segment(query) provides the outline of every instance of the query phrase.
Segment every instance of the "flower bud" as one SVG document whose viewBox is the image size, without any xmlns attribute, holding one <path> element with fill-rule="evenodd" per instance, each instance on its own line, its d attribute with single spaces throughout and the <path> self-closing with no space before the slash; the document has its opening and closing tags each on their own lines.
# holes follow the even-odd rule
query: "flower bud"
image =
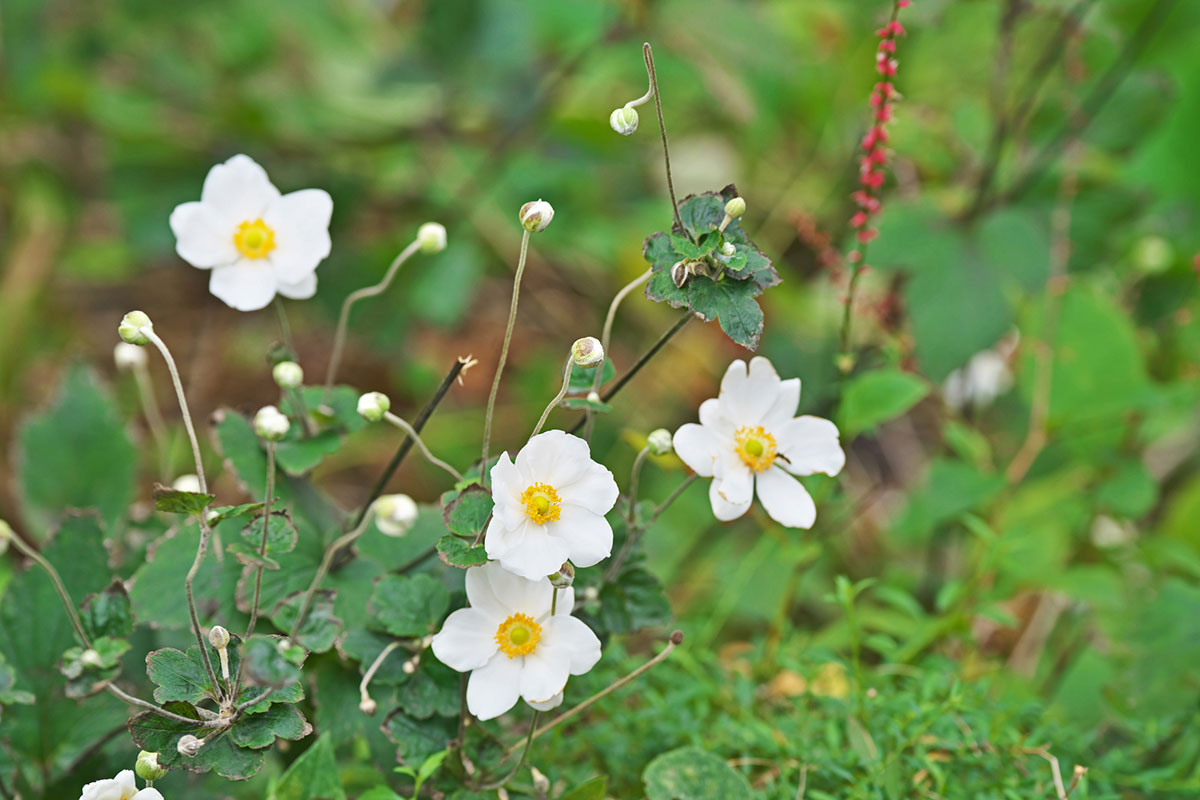
<svg viewBox="0 0 1200 800">
<path fill-rule="evenodd" d="M 429 254 L 439 253 L 446 248 L 447 240 L 447 233 L 444 226 L 435 222 L 428 222 L 420 226 L 417 233 L 417 240 L 423 252 Z"/>
<path fill-rule="evenodd" d="M 375 700 L 369 697 L 365 697 L 360 701 L 359 708 L 362 713 L 368 716 L 374 716 L 377 711 L 377 704 Z"/>
<path fill-rule="evenodd" d="M 554 573 L 548 576 L 553 587 L 557 589 L 565 589 L 571 587 L 573 583 L 575 575 L 575 568 L 568 560 Z"/>
<path fill-rule="evenodd" d="M 260 409 L 256 414 L 253 420 L 253 429 L 258 436 L 269 441 L 278 441 L 286 435 L 290 427 L 290 420 L 273 405 L 269 405 Z"/>
<path fill-rule="evenodd" d="M 746 210 L 746 203 L 744 199 L 740 197 L 734 197 L 727 202 L 725 206 L 725 214 L 732 218 L 739 218 L 743 216 Z"/>
<path fill-rule="evenodd" d="M 294 361 L 282 361 L 275 365 L 272 371 L 273 378 L 277 385 L 285 389 L 293 389 L 302 385 L 304 375 L 302 367 Z"/>
<path fill-rule="evenodd" d="M 544 796 L 549 793 L 551 786 L 549 778 L 535 767 L 530 767 L 531 778 L 535 791 L 539 794 Z"/>
<path fill-rule="evenodd" d="M 575 341 L 571 348 L 571 357 L 576 366 L 589 369 L 599 366 L 604 362 L 605 356 L 604 350 L 599 340 L 593 337 L 583 337 Z"/>
<path fill-rule="evenodd" d="M 182 492 L 199 493 L 201 490 L 199 479 L 195 474 L 183 474 L 176 478 L 172 483 L 172 489 Z"/>
<path fill-rule="evenodd" d="M 593 585 L 585 587 L 582 594 L 583 603 L 593 603 L 599 600 L 599 588 Z"/>
<path fill-rule="evenodd" d="M 376 527 L 387 536 L 400 537 L 408 533 L 416 523 L 419 512 L 418 505 L 406 494 L 392 494 L 379 497 L 374 504 Z"/>
<path fill-rule="evenodd" d="M 211 628 L 208 634 L 208 639 L 210 643 L 214 648 L 219 650 L 227 647 L 230 641 L 230 633 L 223 627 L 218 625 Z"/>
<path fill-rule="evenodd" d="M 652 454 L 656 456 L 661 456 L 670 454 L 673 449 L 673 439 L 671 434 L 667 429 L 660 428 L 651 432 L 648 437 L 648 445 Z"/>
<path fill-rule="evenodd" d="M 167 773 L 168 769 L 160 765 L 158 761 L 158 753 L 143 750 L 138 754 L 135 766 L 135 771 L 137 776 L 148 782 L 152 782 L 161 778 Z"/>
<path fill-rule="evenodd" d="M 122 340 L 133 345 L 143 346 L 149 344 L 150 340 L 142 333 L 142 329 L 153 330 L 153 325 L 147 314 L 139 310 L 135 310 L 125 314 L 118 327 L 118 332 Z"/>
<path fill-rule="evenodd" d="M 681 261 L 674 264 L 671 269 L 671 279 L 677 288 L 682 288 L 690 276 L 686 263 Z"/>
<path fill-rule="evenodd" d="M 177 744 L 177 750 L 179 754 L 190 758 L 197 755 L 204 742 L 194 735 L 188 734 L 181 737 Z"/>
<path fill-rule="evenodd" d="M 358 413 L 370 422 L 379 422 L 390 409 L 390 400 L 385 394 L 378 392 L 369 392 L 360 396 L 357 407 Z"/>
<path fill-rule="evenodd" d="M 595 391 L 590 391 L 586 398 L 589 403 L 599 403 L 603 402 L 601 397 L 599 393 Z"/>
<path fill-rule="evenodd" d="M 610 115 L 610 125 L 614 131 L 622 135 L 627 136 L 633 133 L 637 130 L 639 119 L 638 113 L 635 108 L 627 105 L 621 108 L 615 109 Z"/>
<path fill-rule="evenodd" d="M 7 552 L 10 540 L 14 535 L 12 528 L 6 521 L 0 519 L 0 556 Z"/>
<path fill-rule="evenodd" d="M 103 666 L 103 662 L 99 653 L 95 649 L 89 648 L 82 652 L 80 656 L 80 663 L 89 668 L 98 669 Z"/>
<path fill-rule="evenodd" d="M 721 248 L 721 255 L 727 258 L 736 255 L 736 247 L 730 242 L 725 242 Z"/>
<path fill-rule="evenodd" d="M 409 676 L 415 673 L 419 664 L 419 657 L 415 656 L 403 662 L 402 671 Z"/>
<path fill-rule="evenodd" d="M 115 365 L 119 371 L 130 371 L 144 367 L 148 361 L 143 349 L 136 345 L 123 341 L 116 344 L 113 354 Z"/>
<path fill-rule="evenodd" d="M 550 203 L 540 200 L 526 203 L 520 208 L 519 219 L 523 227 L 531 233 L 541 232 L 549 225 L 554 215 L 554 211 Z"/>
</svg>

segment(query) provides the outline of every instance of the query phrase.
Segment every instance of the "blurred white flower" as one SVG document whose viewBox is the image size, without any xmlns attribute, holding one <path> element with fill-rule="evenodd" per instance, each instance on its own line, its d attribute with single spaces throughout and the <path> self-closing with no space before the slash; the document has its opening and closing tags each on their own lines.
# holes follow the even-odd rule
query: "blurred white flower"
<svg viewBox="0 0 1200 800">
<path fill-rule="evenodd" d="M 582 621 L 570 615 L 574 605 L 574 589 L 559 589 L 555 613 L 550 615 L 554 591 L 549 579 L 528 580 L 508 572 L 499 564 L 492 562 L 466 571 L 466 591 L 470 607 L 454 611 L 431 641 L 432 650 L 438 659 L 459 672 L 469 672 L 466 698 L 469 711 L 482 721 L 506 713 L 521 698 L 540 711 L 559 706 L 569 676 L 587 673 L 600 659 L 601 647 L 598 638 Z"/>
<path fill-rule="evenodd" d="M 517 455 L 515 463 L 505 451 L 490 471 L 495 507 L 485 540 L 487 556 L 499 561 L 504 568 L 529 579 L 540 579 L 556 571 L 568 559 L 579 567 L 591 566 L 610 555 L 614 532 L 604 516 L 615 504 L 619 491 L 611 471 L 591 459 L 589 445 L 582 439 L 557 429 L 532 437 Z"/>
<path fill-rule="evenodd" d="M 140 346 L 123 341 L 116 344 L 114 350 L 114 362 L 118 370 L 125 371 L 130 371 L 144 367 L 147 363 L 146 351 Z"/>
<path fill-rule="evenodd" d="M 376 526 L 383 534 L 393 537 L 400 537 L 406 535 L 416 523 L 419 516 L 419 508 L 412 498 L 404 494 L 392 494 L 379 497 L 374 504 Z"/>
<path fill-rule="evenodd" d="M 295 299 L 311 298 L 317 287 L 316 267 L 330 253 L 331 245 L 328 229 L 333 201 L 325 190 L 307 189 L 281 195 L 261 166 L 246 155 L 237 155 L 211 169 L 205 179 L 200 201 L 179 204 L 170 215 L 170 226 L 177 239 L 177 254 L 194 267 L 212 270 L 209 291 L 234 309 L 245 311 L 260 309 L 270 303 L 276 293 Z"/>
<path fill-rule="evenodd" d="M 177 477 L 172 484 L 172 489 L 182 492 L 199 493 L 201 489 L 199 478 L 196 474 L 184 474 Z"/>
<path fill-rule="evenodd" d="M 836 426 L 828 420 L 811 416 L 794 417 L 800 396 L 800 379 L 781 380 L 769 360 L 755 356 L 749 365 L 738 359 L 729 366 L 722 381 L 719 397 L 704 401 L 699 408 L 700 424 L 684 424 L 674 435 L 675 450 L 683 461 L 701 477 L 712 477 L 709 494 L 714 514 L 721 521 L 736 519 L 747 512 L 755 493 L 771 518 L 788 527 L 810 528 L 816 520 L 816 507 L 807 490 L 790 475 L 838 474 L 846 462 Z"/>
<path fill-rule="evenodd" d="M 154 788 L 137 789 L 133 770 L 123 770 L 113 779 L 108 779 L 89 783 L 83 787 L 80 800 L 163 800 L 161 793 Z"/>
<path fill-rule="evenodd" d="M 1012 387 L 1014 378 L 1010 365 L 1010 360 L 1019 341 L 1018 335 L 1014 332 L 1002 338 L 994 347 L 975 354 L 966 365 L 948 375 L 942 386 L 943 399 L 947 405 L 956 410 L 961 410 L 967 407 L 984 407 L 993 403 L 997 397 L 1005 393 Z"/>
</svg>

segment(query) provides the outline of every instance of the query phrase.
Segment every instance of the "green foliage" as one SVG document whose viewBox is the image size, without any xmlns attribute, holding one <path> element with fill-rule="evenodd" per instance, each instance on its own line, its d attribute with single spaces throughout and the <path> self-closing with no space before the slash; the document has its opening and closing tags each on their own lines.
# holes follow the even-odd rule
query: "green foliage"
<svg viewBox="0 0 1200 800">
<path fill-rule="evenodd" d="M 744 777 L 732 769 L 721 759 L 698 747 L 685 747 L 662 754 L 649 763 L 643 775 L 647 797 L 651 800 L 732 800 L 751 797 L 750 788 Z"/>
<path fill-rule="evenodd" d="M 844 391 L 838 416 L 841 433 L 847 438 L 872 429 L 882 423 L 902 415 L 928 394 L 930 386 L 919 377 L 902 371 L 887 369 L 867 372 L 849 382 Z"/>
<path fill-rule="evenodd" d="M 215 500 L 215 495 L 203 493 L 174 490 L 161 484 L 156 484 L 154 490 L 155 506 L 157 510 L 167 513 L 184 514 L 200 514 Z"/>
<path fill-rule="evenodd" d="M 299 757 L 294 761 L 280 779 L 272 800 L 345 800 L 346 796 L 339 774 L 330 737 L 326 734 L 321 736 Z"/>
<path fill-rule="evenodd" d="M 334 614 L 334 600 L 337 592 L 329 590 L 318 590 L 313 596 L 302 623 L 294 638 L 296 643 L 315 653 L 322 653 L 331 649 L 342 628 L 342 620 Z M 271 613 L 272 620 L 279 629 L 290 632 L 293 628 L 306 592 L 297 592 L 280 602 Z"/>
<path fill-rule="evenodd" d="M 445 586 L 428 575 L 421 574 L 413 576 L 387 576 L 377 582 L 372 593 L 369 608 L 372 618 L 389 633 L 398 637 L 421 637 L 435 631 L 449 604 L 449 593 Z"/>
</svg>

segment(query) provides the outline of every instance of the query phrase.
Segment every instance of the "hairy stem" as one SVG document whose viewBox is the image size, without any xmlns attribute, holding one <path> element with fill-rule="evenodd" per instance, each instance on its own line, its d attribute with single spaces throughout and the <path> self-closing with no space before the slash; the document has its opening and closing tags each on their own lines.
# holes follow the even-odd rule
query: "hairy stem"
<svg viewBox="0 0 1200 800">
<path fill-rule="evenodd" d="M 150 327 L 143 327 L 138 331 L 152 342 L 160 352 L 168 368 L 181 410 L 182 417 L 191 446 L 201 493 L 208 493 L 207 484 L 198 440 L 188 406 L 178 369 L 174 360 L 164 341 Z"/>
<path fill-rule="evenodd" d="M 616 311 L 625 298 L 634 290 L 652 276 L 654 270 L 650 269 L 646 271 L 620 289 L 614 297 L 610 304 L 602 331 L 601 340 L 602 349 L 607 358 Z M 594 417 L 593 412 L 589 408 L 585 413 L 585 429 L 584 438 L 590 442 Z M 592 390 L 598 393 L 603 377 L 603 363 L 597 370 L 593 380 Z"/>
<path fill-rule="evenodd" d="M 518 263 L 514 279 L 514 283 L 509 315 L 498 364 L 486 407 L 482 449 L 481 483 L 486 487 L 488 478 L 488 465 L 491 430 L 496 399 L 507 357 L 516 317 L 519 297 L 520 285 L 526 261 L 530 232 L 525 228 L 522 238 Z"/>
<path fill-rule="evenodd" d="M 420 437 L 415 428 L 406 421 L 389 411 L 384 414 L 383 419 L 408 434 L 409 439 L 415 443 L 423 455 L 429 462 L 445 471 L 458 481 L 462 481 L 462 474 L 452 466 L 434 455 Z"/>
<path fill-rule="evenodd" d="M 572 356 L 569 355 L 567 359 L 563 374 L 562 384 L 560 390 L 550 403 L 546 406 L 533 431 L 529 437 L 532 438 L 540 433 L 547 420 L 550 413 L 562 400 L 568 390 L 572 368 L 574 364 Z M 601 368 L 597 367 L 597 373 Z"/>
<path fill-rule="evenodd" d="M 394 641 L 386 646 L 374 660 L 365 673 L 359 685 L 361 702 L 364 702 L 370 699 L 369 691 L 368 689 L 370 682 L 387 657 L 396 649 L 401 646 L 401 641 Z"/>
<path fill-rule="evenodd" d="M 269 526 L 275 480 L 275 443 L 267 440 L 266 445 L 267 456 L 266 489 L 264 503 L 262 532 L 258 553 L 260 562 L 256 572 L 255 588 L 251 606 L 249 622 L 243 640 L 248 640 L 254 630 L 257 621 L 261 594 L 262 578 L 265 567 L 264 560 L 268 542 Z"/>
<path fill-rule="evenodd" d="M 683 235 L 690 237 L 682 222 L 678 208 L 670 163 L 668 141 L 662 107 L 660 91 L 657 80 L 651 45 L 647 41 L 643 46 L 643 53 L 650 84 L 650 90 L 654 97 L 660 130 L 663 149 L 665 173 L 675 221 Z"/>
<path fill-rule="evenodd" d="M 196 727 L 217 728 L 227 727 L 228 723 L 224 720 L 198 720 L 182 716 L 166 710 L 152 703 L 143 700 L 125 692 L 110 682 L 105 684 L 104 688 L 116 697 L 126 703 L 146 710 L 157 715 L 173 721 Z"/>
</svg>

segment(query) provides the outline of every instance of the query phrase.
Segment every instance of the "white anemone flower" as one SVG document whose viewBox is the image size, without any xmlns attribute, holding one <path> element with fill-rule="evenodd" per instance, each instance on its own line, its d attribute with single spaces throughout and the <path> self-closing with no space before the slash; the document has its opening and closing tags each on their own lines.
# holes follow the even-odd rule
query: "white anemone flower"
<svg viewBox="0 0 1200 800">
<path fill-rule="evenodd" d="M 123 770 L 113 779 L 106 779 L 87 784 L 83 787 L 80 800 L 163 800 L 163 796 L 158 790 L 153 788 L 137 789 L 133 770 Z"/>
<path fill-rule="evenodd" d="M 304 299 L 314 295 L 317 286 L 316 267 L 330 253 L 331 245 L 328 229 L 333 201 L 325 190 L 307 189 L 281 195 L 262 167 L 246 155 L 237 155 L 211 168 L 204 182 L 200 201 L 179 204 L 170 215 L 170 226 L 177 239 L 176 249 L 180 257 L 196 268 L 212 270 L 209 287 L 211 293 L 236 310 L 247 311 L 261 309 L 271 302 L 277 292 L 287 298 Z"/>
<path fill-rule="evenodd" d="M 532 437 L 512 461 L 505 451 L 491 470 L 494 506 L 493 517 L 486 534 L 486 554 L 508 570 L 531 580 L 544 577 L 556 571 L 568 559 L 579 567 L 592 566 L 611 554 L 614 532 L 604 516 L 615 505 L 619 492 L 611 471 L 590 458 L 590 446 L 582 439 L 559 430 L 551 430 Z"/>
<path fill-rule="evenodd" d="M 465 582 L 469 607 L 454 611 L 432 639 L 431 648 L 438 659 L 458 672 L 470 672 L 466 696 L 468 710 L 480 720 L 492 719 L 510 710 L 520 697 L 539 711 L 560 706 L 568 676 L 586 674 L 600 659 L 601 647 L 597 636 L 580 620 L 572 616 L 574 589 L 559 589 L 553 614 L 551 610 L 555 591 L 547 577 L 532 581 L 513 574 L 494 561 L 467 571 Z"/>
<path fill-rule="evenodd" d="M 815 523 L 816 509 L 811 495 L 792 475 L 807 476 L 818 472 L 835 476 L 846 463 L 836 427 L 831 421 L 813 416 L 795 416 L 800 396 L 800 379 L 781 380 L 768 358 L 754 357 L 749 364 L 737 359 L 729 366 L 722 380 L 719 397 L 706 400 L 699 408 L 700 424 L 686 423 L 673 435 L 674 448 L 684 463 L 702 477 L 712 477 L 709 494 L 715 517 L 725 522 L 745 515 L 755 494 L 771 517 L 786 527 L 809 528 Z"/>
</svg>

